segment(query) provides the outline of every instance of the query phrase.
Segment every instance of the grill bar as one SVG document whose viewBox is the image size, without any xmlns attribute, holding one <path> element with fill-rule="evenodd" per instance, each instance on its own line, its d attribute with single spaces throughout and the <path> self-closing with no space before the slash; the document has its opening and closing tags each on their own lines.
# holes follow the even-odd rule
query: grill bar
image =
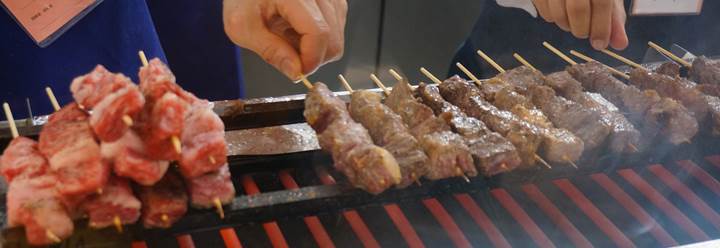
<svg viewBox="0 0 720 248">
<path fill-rule="evenodd" d="M 462 193 L 464 194 L 455 194 L 455 198 L 471 216 L 475 222 L 487 235 L 490 240 L 495 247 L 512 247 L 508 242 L 503 235 L 492 222 L 487 215 L 468 194 Z"/>
<path fill-rule="evenodd" d="M 361 241 L 365 247 L 381 247 L 377 241 L 372 234 L 365 223 L 359 215 L 356 210 L 348 210 L 343 212 L 343 215 L 350 224 L 352 229 Z M 316 171 L 321 180 L 323 184 L 328 185 L 332 185 L 336 184 L 335 179 L 323 168 L 319 167 Z"/>
<path fill-rule="evenodd" d="M 641 206 L 626 193 L 606 175 L 598 173 L 591 175 L 592 179 L 605 190 L 627 211 L 644 227 L 649 228 L 649 232 L 664 246 L 673 246 L 678 244 L 667 231 L 654 220 Z"/>
<path fill-rule="evenodd" d="M 684 214 L 661 194 L 631 169 L 623 169 L 618 171 L 617 173 L 638 190 L 649 200 L 656 206 L 666 215 L 670 218 L 686 232 L 696 241 L 708 240 L 709 236 L 704 232 Z"/>
<path fill-rule="evenodd" d="M 512 197 L 508 192 L 503 189 L 495 189 L 490 191 L 494 198 L 496 198 L 505 209 L 508 210 L 514 219 L 521 224 L 522 227 L 525 231 L 533 240 L 538 246 L 543 247 L 556 247 L 552 242 L 540 228 L 520 206 Z"/>
<path fill-rule="evenodd" d="M 692 190 L 682 183 L 667 170 L 660 165 L 656 164 L 647 168 L 676 193 L 694 208 L 714 226 L 720 230 L 720 215 L 716 212 L 696 195 Z"/>
<path fill-rule="evenodd" d="M 271 221 L 262 224 L 264 229 L 270 240 L 274 248 L 284 248 L 289 247 L 276 221 Z M 242 183 L 243 187 L 248 195 L 255 195 L 260 193 L 258 186 L 250 175 L 244 175 L 242 178 Z"/>
<path fill-rule="evenodd" d="M 718 196 L 720 196 L 720 183 L 716 180 L 709 174 L 703 170 L 696 164 L 689 160 L 683 160 L 676 163 L 685 171 L 694 177 L 706 187 L 716 194 Z"/>
<path fill-rule="evenodd" d="M 335 247 L 327 232 L 320 222 L 320 220 L 315 216 L 309 216 L 302 218 L 313 236 L 319 247 L 328 248 Z M 280 172 L 279 177 L 283 185 L 287 189 L 298 189 L 299 187 L 288 171 L 289 170 L 284 170 Z"/>
<path fill-rule="evenodd" d="M 423 203 L 447 233 L 452 241 L 456 247 L 472 247 L 467 239 L 449 214 L 437 199 L 433 198 L 423 200 Z"/>
<path fill-rule="evenodd" d="M 242 248 L 242 246 L 238 237 L 234 229 L 232 228 L 224 228 L 220 230 L 220 233 L 224 243 L 227 248 Z"/>
<path fill-rule="evenodd" d="M 529 196 L 531 200 L 535 202 L 542 211 L 549 216 L 552 221 L 568 236 L 573 244 L 577 247 L 593 247 L 589 240 L 585 237 L 551 201 L 541 192 L 537 186 L 529 184 L 522 186 L 523 191 Z"/>
</svg>

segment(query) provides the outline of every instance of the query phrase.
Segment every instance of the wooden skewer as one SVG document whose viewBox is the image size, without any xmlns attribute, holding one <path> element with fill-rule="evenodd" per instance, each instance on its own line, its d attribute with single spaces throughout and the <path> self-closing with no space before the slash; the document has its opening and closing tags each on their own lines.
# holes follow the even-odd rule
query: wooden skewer
<svg viewBox="0 0 720 248">
<path fill-rule="evenodd" d="M 640 69 L 647 70 L 647 69 L 643 67 L 643 66 L 628 59 L 618 54 L 613 52 L 606 49 L 603 49 L 602 52 L 620 61 L 637 69 Z"/>
<path fill-rule="evenodd" d="M 166 223 L 169 221 L 169 216 L 166 214 L 162 214 L 161 216 L 161 220 Z"/>
<path fill-rule="evenodd" d="M 540 71 L 536 68 L 526 60 L 520 55 L 518 53 L 514 53 L 513 56 L 516 60 L 517 60 L 522 64 L 534 70 L 535 71 Z"/>
<path fill-rule="evenodd" d="M 55 243 L 59 243 L 63 241 L 56 235 L 51 231 L 50 230 L 46 230 L 46 235 L 48 239 Z"/>
<path fill-rule="evenodd" d="M 3 102 L 3 107 L 8 124 L 10 128 L 11 132 L 13 138 L 17 138 L 19 135 L 19 133 L 13 116 L 9 105 L 6 101 L 4 104 Z"/>
<path fill-rule="evenodd" d="M 123 226 L 121 221 L 119 217 L 120 216 L 116 216 L 118 215 L 114 216 L 113 220 L 114 226 L 115 224 L 116 229 L 119 233 L 123 233 Z"/>
<path fill-rule="evenodd" d="M 534 158 L 540 162 L 542 164 L 549 169 L 552 169 L 552 166 L 539 156 L 540 155 L 534 154 Z"/>
<path fill-rule="evenodd" d="M 633 144 L 629 143 L 628 145 L 628 149 L 629 148 L 634 152 L 639 152 L 639 149 L 635 146 Z"/>
<path fill-rule="evenodd" d="M 459 62 L 458 63 L 457 61 L 456 66 L 472 80 L 474 81 L 477 86 L 481 86 L 482 82 L 472 73 L 463 65 Z"/>
<path fill-rule="evenodd" d="M 382 89 L 387 96 L 391 95 L 389 94 L 391 93 L 379 79 L 375 74 L 371 74 L 370 77 L 372 81 Z"/>
<path fill-rule="evenodd" d="M 300 78 L 304 85 L 307 89 L 312 89 L 313 87 L 312 83 L 309 81 L 305 75 L 301 75 Z"/>
<path fill-rule="evenodd" d="M 389 69 L 389 73 L 398 81 L 400 81 L 404 78 L 403 77 L 399 75 L 401 74 L 399 74 L 393 69 Z"/>
<path fill-rule="evenodd" d="M 576 164 L 566 156 L 563 156 L 563 160 L 567 160 L 565 161 L 567 162 L 573 167 L 576 169 L 579 169 L 577 165 L 578 164 Z"/>
<path fill-rule="evenodd" d="M 182 150 L 182 146 L 179 137 L 175 136 L 172 136 L 171 138 L 171 142 L 173 146 L 176 153 L 181 154 Z M 145 55 L 144 51 L 140 50 L 138 53 L 143 66 L 148 66 L 148 61 Z"/>
<path fill-rule="evenodd" d="M 569 57 L 560 51 L 549 43 L 545 41 L 545 42 L 542 43 L 543 45 L 544 46 L 552 52 L 554 53 L 562 59 L 564 60 L 571 65 L 576 65 L 577 63 Z"/>
<path fill-rule="evenodd" d="M 435 76 L 423 67 L 421 67 L 420 70 L 424 75 L 430 79 L 435 83 L 439 85 L 442 84 L 442 81 L 440 80 Z"/>
<path fill-rule="evenodd" d="M 55 111 L 56 111 L 60 110 L 60 106 L 51 88 L 49 87 L 45 87 L 45 90 L 47 95 L 50 100 L 51 104 L 53 107 Z"/>
<path fill-rule="evenodd" d="M 354 92 L 352 88 L 348 82 L 341 73 L 340 75 L 339 73 L 338 78 L 343 86 L 349 93 L 353 93 Z"/>
<path fill-rule="evenodd" d="M 217 162 L 215 158 L 212 156 L 209 157 L 209 161 L 211 164 L 215 164 Z"/>
<path fill-rule="evenodd" d="M 224 210 L 222 204 L 222 203 L 218 197 L 214 197 L 216 198 L 213 198 L 213 202 L 218 213 L 221 219 L 224 219 L 225 215 Z"/>
<path fill-rule="evenodd" d="M 688 68 L 692 67 L 692 64 L 685 60 L 679 57 L 667 50 L 663 48 L 651 41 L 650 42 L 649 40 L 648 45 L 657 51 L 669 57 L 679 63 Z"/>
<path fill-rule="evenodd" d="M 498 71 L 501 73 L 505 73 L 505 69 L 503 68 L 481 50 L 478 50 L 477 53 L 479 55 L 490 64 Z"/>
<path fill-rule="evenodd" d="M 570 53 L 575 56 L 588 62 L 594 61 L 597 62 L 597 61 L 581 53 L 574 50 L 570 50 Z M 618 70 L 614 68 L 603 64 L 607 69 L 608 69 L 614 74 L 618 76 L 620 76 L 626 79 L 628 79 L 631 77 L 625 73 Z"/>
<path fill-rule="evenodd" d="M 143 66 L 147 66 L 149 63 L 145 54 L 144 51 L 140 50 L 139 52 L 138 50 L 138 54 L 140 59 Z"/>
</svg>

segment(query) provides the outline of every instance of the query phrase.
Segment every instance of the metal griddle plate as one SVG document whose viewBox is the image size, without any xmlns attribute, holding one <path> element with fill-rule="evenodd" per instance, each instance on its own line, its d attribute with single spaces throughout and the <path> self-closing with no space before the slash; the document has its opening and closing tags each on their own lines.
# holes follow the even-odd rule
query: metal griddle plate
<svg viewBox="0 0 720 248">
<path fill-rule="evenodd" d="M 341 176 L 331 169 L 332 161 L 326 153 L 319 151 L 314 133 L 302 120 L 304 95 L 285 97 L 215 102 L 215 111 L 221 116 L 228 130 L 239 130 L 227 132 L 230 151 L 229 163 L 238 195 L 229 206 L 225 206 L 226 218 L 221 220 L 212 210 L 189 210 L 188 214 L 171 228 L 162 230 L 147 230 L 138 225 L 128 226 L 125 233 L 118 235 L 111 228 L 100 230 L 90 230 L 84 220 L 76 223 L 76 234 L 63 244 L 71 246 L 79 244 L 105 246 L 123 245 L 132 240 L 154 240 L 185 233 L 194 233 L 247 223 L 262 223 L 267 221 L 319 214 L 334 214 L 350 208 L 380 206 L 389 203 L 403 204 L 415 203 L 420 199 L 446 196 L 452 193 L 487 194 L 488 190 L 516 188 L 520 185 L 539 184 L 557 179 L 583 178 L 593 173 L 611 173 L 624 168 L 642 169 L 653 163 L 671 164 L 675 161 L 682 160 L 702 161 L 706 155 L 720 153 L 717 139 L 697 136 L 692 143 L 680 146 L 658 143 L 653 151 L 629 156 L 608 155 L 604 150 L 585 155 L 578 163 L 581 167 L 578 171 L 568 166 L 554 165 L 552 170 L 540 169 L 516 171 L 488 178 L 472 178 L 469 183 L 459 179 L 451 179 L 435 181 L 423 181 L 421 186 L 414 185 L 402 190 L 393 189 L 378 195 L 371 195 L 347 185 Z M 12 228 L 3 230 L 4 245 L 23 245 L 24 235 L 22 228 Z M 277 177 L 291 170 L 299 185 L 300 189 L 288 190 L 278 185 Z M 327 171 L 338 180 L 338 184 L 321 184 L 314 171 Z M 247 181 L 257 180 L 264 193 L 248 194 Z M 36 126 L 20 131 L 27 136 L 35 136 L 40 129 Z M 7 132 L 0 131 L 0 140 L 8 142 Z M 1 219 L 2 224 L 6 223 L 4 204 L 2 204 Z M 337 93 L 347 100 L 347 92 Z M 5 195 L 1 194 L 0 201 L 5 202 Z"/>
</svg>

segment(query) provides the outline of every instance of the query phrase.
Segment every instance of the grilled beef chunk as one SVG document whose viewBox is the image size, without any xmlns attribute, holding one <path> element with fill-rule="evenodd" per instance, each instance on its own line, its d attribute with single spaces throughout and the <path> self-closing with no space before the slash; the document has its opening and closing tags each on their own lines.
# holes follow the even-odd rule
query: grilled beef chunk
<svg viewBox="0 0 720 248">
<path fill-rule="evenodd" d="M 634 69 L 630 75 L 630 80 L 632 84 L 642 89 L 652 89 L 658 92 L 661 96 L 671 98 L 680 102 L 692 113 L 698 123 L 703 126 L 702 130 L 710 130 L 710 134 L 717 136 L 720 135 L 720 98 L 713 96 L 708 96 L 697 89 L 695 83 L 679 77 L 673 77 L 640 69 Z"/>
<path fill-rule="evenodd" d="M 704 56 L 699 57 L 695 58 L 690 69 L 689 74 L 690 78 L 694 81 L 700 84 L 720 84 L 720 61 L 710 59 Z"/>
<path fill-rule="evenodd" d="M 486 99 L 493 99 L 491 102 L 500 109 L 511 112 L 523 120 L 538 128 L 542 131 L 544 138 L 542 149 L 545 156 L 549 161 L 561 163 L 578 160 L 584 149 L 584 142 L 568 130 L 555 128 L 547 117 L 545 113 L 541 112 L 526 96 L 528 87 L 532 85 L 542 84 L 544 80 L 544 76 L 540 73 L 526 67 L 522 66 L 500 74 L 486 83 L 480 85 L 480 89 L 485 95 Z"/>
<path fill-rule="evenodd" d="M 515 146 L 522 161 L 521 166 L 525 168 L 534 167 L 536 160 L 536 155 L 543 138 L 541 131 L 536 127 L 522 120 L 518 117 L 507 111 L 500 110 L 496 107 L 483 99 L 479 89 L 464 81 L 455 79 L 457 80 L 447 80 L 439 86 L 440 92 L 443 98 L 462 109 L 467 115 L 478 119 L 482 121 L 492 130 L 502 135 L 507 139 Z"/>
<path fill-rule="evenodd" d="M 582 63 L 568 67 L 568 72 L 575 78 L 583 84 L 584 88 L 601 94 L 627 114 L 630 120 L 638 127 L 641 123 L 644 135 L 652 137 L 662 133 L 664 138 L 673 144 L 689 142 L 698 130 L 698 124 L 686 108 L 676 101 L 669 98 L 660 97 L 656 91 L 652 90 L 642 91 L 636 87 L 627 85 L 612 76 L 610 72 L 601 64 L 597 62 Z"/>
<path fill-rule="evenodd" d="M 581 83 L 574 79 L 568 72 L 563 71 L 550 74 L 547 77 L 546 84 L 556 91 L 560 95 L 581 105 L 590 110 L 594 111 L 600 115 L 600 120 L 606 125 L 611 127 L 609 141 L 609 149 L 615 153 L 636 152 L 632 147 L 638 147 L 641 134 L 629 120 L 618 111 L 617 107 L 598 94 L 584 92 Z"/>
<path fill-rule="evenodd" d="M 435 116 L 433 111 L 427 106 L 421 103 L 415 98 L 413 90 L 407 82 L 403 81 L 396 84 L 391 93 L 386 100 L 387 106 L 400 116 L 410 129 L 411 134 L 417 138 L 429 158 L 429 164 L 426 178 L 433 180 L 457 176 L 467 175 L 472 176 L 477 175 L 477 170 L 474 165 L 469 149 L 460 135 L 452 132 L 450 126 L 445 123 L 445 121 Z"/>
<path fill-rule="evenodd" d="M 586 149 L 595 149 L 604 143 L 610 132 L 610 126 L 603 122 L 599 113 L 586 108 L 577 103 L 556 95 L 555 91 L 549 86 L 530 86 L 528 89 L 528 94 L 533 103 L 546 113 L 552 122 L 558 127 L 564 128 L 570 131 L 583 140 Z"/>
<path fill-rule="evenodd" d="M 388 151 L 373 144 L 370 136 L 364 127 L 351 119 L 345 104 L 342 100 L 338 98 L 322 83 L 316 83 L 306 96 L 304 115 L 308 123 L 318 134 L 320 146 L 331 154 L 335 163 L 335 167 L 345 175 L 353 185 L 372 193 L 379 193 L 396 184 L 400 183 L 401 177 L 400 170 L 397 162 Z"/>
<path fill-rule="evenodd" d="M 401 188 L 405 187 L 416 181 L 426 173 L 427 169 L 427 162 L 428 158 L 417 140 L 409 131 L 406 125 L 403 123 L 402 118 L 382 103 L 382 95 L 368 91 L 356 91 L 352 93 L 349 110 L 352 117 L 366 128 L 375 143 L 389 151 L 395 158 L 399 165 L 402 177 L 401 181 L 397 186 Z"/>
<path fill-rule="evenodd" d="M 655 71 L 655 72 L 672 77 L 680 76 L 681 71 L 681 67 L 679 64 L 672 62 L 665 62 L 660 65 Z"/>
<path fill-rule="evenodd" d="M 432 108 L 434 112 L 464 138 L 465 142 L 469 149 L 475 163 L 482 175 L 489 176 L 512 170 L 518 166 L 521 161 L 514 146 L 506 139 L 499 134 L 490 130 L 483 122 L 475 118 L 467 116 L 460 108 L 444 100 L 441 95 L 437 86 L 423 84 L 421 83 L 417 91 L 425 104 Z"/>
</svg>

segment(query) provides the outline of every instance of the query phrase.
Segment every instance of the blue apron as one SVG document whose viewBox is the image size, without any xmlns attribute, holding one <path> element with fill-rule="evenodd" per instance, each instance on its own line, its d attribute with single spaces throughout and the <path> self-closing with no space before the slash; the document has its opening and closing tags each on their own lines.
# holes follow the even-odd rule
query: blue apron
<svg viewBox="0 0 720 248">
<path fill-rule="evenodd" d="M 470 35 L 457 52 L 450 65 L 448 75 L 465 75 L 455 67 L 455 62 L 461 62 L 479 77 L 486 78 L 494 76 L 497 72 L 480 58 L 475 51 L 481 49 L 504 67 L 511 68 L 521 65 L 511 56 L 516 51 L 540 70 L 545 72 L 560 71 L 566 66 L 565 62 L 544 48 L 541 43 L 547 41 L 567 53 L 571 48 L 611 65 L 620 65 L 620 63 L 604 54 L 593 50 L 588 41 L 574 38 L 571 34 L 563 31 L 554 24 L 547 23 L 539 17 L 535 19 L 522 9 L 501 7 L 494 1 L 484 1 L 481 13 Z M 644 56 L 648 48 L 647 41 L 653 41 L 665 47 L 675 43 L 696 54 L 716 55 L 720 54 L 720 33 L 715 30 L 720 20 L 720 1 L 704 1 L 702 13 L 696 16 L 659 16 L 651 17 L 629 16 L 626 27 L 631 46 L 619 53 L 629 58 L 638 60 Z"/>
<path fill-rule="evenodd" d="M 208 64 L 188 66 L 179 50 L 184 49 L 184 54 L 191 50 L 194 62 L 202 62 L 203 58 L 198 53 L 206 52 L 208 61 L 217 54 L 223 53 L 235 55 L 236 47 L 220 46 L 210 43 L 218 40 L 204 40 L 206 32 L 217 37 L 217 33 L 208 32 L 217 28 L 202 26 L 211 23 L 203 20 L 211 18 L 204 16 L 193 19 L 186 18 L 207 9 L 180 8 L 165 6 L 161 14 L 159 9 L 157 21 L 179 20 L 174 27 L 160 26 L 157 31 L 145 0 L 106 0 L 46 48 L 40 48 L 33 42 L 6 12 L 0 10 L 0 33 L 4 34 L 0 42 L 0 100 L 10 103 L 17 118 L 27 117 L 25 99 L 29 97 L 34 115 L 52 113 L 51 106 L 44 92 L 44 86 L 51 86 L 61 104 L 73 101 L 69 89 L 69 84 L 74 77 L 87 73 L 97 64 L 102 64 L 112 71 L 123 73 L 137 82 L 137 73 L 140 66 L 137 51 L 144 50 L 148 57 L 158 57 L 167 62 L 166 55 L 170 60 L 170 66 L 176 74 L 181 85 L 201 97 L 213 99 L 238 98 L 243 93 L 237 56 L 232 60 L 232 66 L 221 67 L 221 71 L 216 71 L 215 64 Z M 210 51 L 198 51 L 191 48 L 200 44 L 206 42 L 201 46 L 217 48 Z M 221 9 L 216 7 L 212 17 L 221 18 Z M 196 34 L 195 37 L 180 36 L 178 30 L 182 30 L 186 33 Z M 220 63 L 230 61 L 229 57 L 224 57 Z M 162 51 L 164 47 L 170 48 L 168 53 Z M 196 8 L 202 4 L 193 4 Z M 197 1 L 201 3 L 214 1 Z M 218 28 L 222 30 L 221 21 Z M 175 1 L 175 5 L 183 5 Z"/>
</svg>

